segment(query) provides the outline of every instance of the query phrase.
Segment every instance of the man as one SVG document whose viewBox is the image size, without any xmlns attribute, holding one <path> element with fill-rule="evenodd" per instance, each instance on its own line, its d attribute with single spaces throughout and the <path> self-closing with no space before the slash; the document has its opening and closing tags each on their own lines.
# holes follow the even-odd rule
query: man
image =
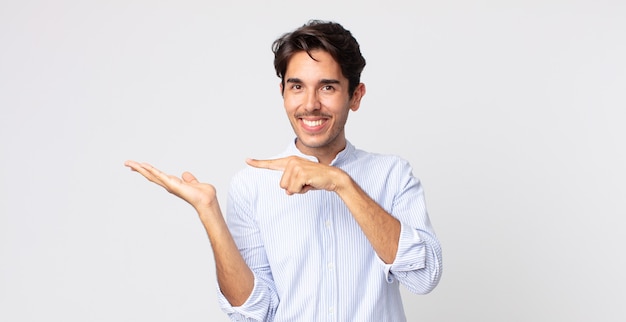
<svg viewBox="0 0 626 322">
<path fill-rule="evenodd" d="M 222 215 L 213 186 L 201 183 L 187 171 L 180 178 L 163 173 L 148 164 L 126 161 L 127 166 L 191 204 L 197 212 L 208 234 L 215 258 L 221 308 L 235 321 L 406 321 L 398 284 L 402 284 L 412 292 L 423 294 L 430 292 L 439 282 L 442 268 L 441 249 L 427 214 L 422 187 L 408 163 L 399 157 L 369 153 L 356 148 L 346 139 L 344 127 L 350 111 L 357 111 L 367 88 L 359 79 L 365 64 L 357 42 L 349 31 L 335 22 L 311 21 L 292 32 L 285 34 L 274 42 L 275 65 L 286 112 L 296 136 L 283 153 L 270 160 L 246 160 L 249 166 L 234 176 L 228 195 L 227 224 Z"/>
</svg>

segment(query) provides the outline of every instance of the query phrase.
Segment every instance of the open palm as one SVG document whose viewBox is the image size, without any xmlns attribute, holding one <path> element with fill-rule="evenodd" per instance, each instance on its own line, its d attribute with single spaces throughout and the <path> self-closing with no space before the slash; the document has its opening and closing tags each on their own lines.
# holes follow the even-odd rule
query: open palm
<svg viewBox="0 0 626 322">
<path fill-rule="evenodd" d="M 216 191 L 214 185 L 199 182 L 190 172 L 184 172 L 180 178 L 176 176 L 167 174 L 147 163 L 141 163 L 130 160 L 123 163 L 132 170 L 138 172 L 150 181 L 159 185 L 169 192 L 175 195 L 189 203 L 197 210 L 210 207 L 216 200 Z"/>
</svg>

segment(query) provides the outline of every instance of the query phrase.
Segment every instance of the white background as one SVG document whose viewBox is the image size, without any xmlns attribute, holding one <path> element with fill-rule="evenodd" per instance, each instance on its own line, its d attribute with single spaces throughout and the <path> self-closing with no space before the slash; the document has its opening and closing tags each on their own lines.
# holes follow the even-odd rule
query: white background
<svg viewBox="0 0 626 322">
<path fill-rule="evenodd" d="M 293 136 L 282 108 L 270 47 L 273 39 L 313 18 L 337 20 L 356 35 L 368 64 L 362 76 L 368 90 L 360 109 L 349 118 L 346 136 L 360 149 L 401 155 L 409 160 L 424 185 L 431 219 L 444 248 L 444 273 L 439 287 L 426 297 L 403 292 L 409 321 L 625 321 L 626 288 L 625 264 L 626 166 L 626 2 L 622 1 L 327 1 L 305 2 L 253 1 L 0 1 L 0 321 L 227 321 L 217 304 L 212 254 L 206 235 L 192 207 L 123 167 L 126 158 L 149 162 L 170 173 L 188 170 L 217 187 L 223 207 L 230 177 L 243 166 L 246 157 L 264 158 L 281 151 Z"/>
</svg>

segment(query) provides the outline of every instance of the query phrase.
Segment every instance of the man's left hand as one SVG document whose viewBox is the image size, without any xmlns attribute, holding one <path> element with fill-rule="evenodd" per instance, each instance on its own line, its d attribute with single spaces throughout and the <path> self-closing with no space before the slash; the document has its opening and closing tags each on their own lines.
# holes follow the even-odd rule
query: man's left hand
<svg viewBox="0 0 626 322">
<path fill-rule="evenodd" d="M 252 167 L 283 171 L 283 174 L 280 183 L 280 187 L 284 189 L 288 195 L 298 194 L 302 194 L 314 189 L 319 190 L 336 191 L 340 185 L 341 180 L 346 176 L 345 172 L 335 167 L 315 162 L 296 156 L 291 156 L 283 158 L 265 160 L 247 159 L 246 163 Z"/>
</svg>

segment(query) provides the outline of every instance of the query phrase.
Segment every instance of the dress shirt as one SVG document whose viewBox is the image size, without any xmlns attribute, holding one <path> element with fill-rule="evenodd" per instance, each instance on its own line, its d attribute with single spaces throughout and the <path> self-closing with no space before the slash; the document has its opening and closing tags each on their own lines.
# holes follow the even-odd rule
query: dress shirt
<svg viewBox="0 0 626 322">
<path fill-rule="evenodd" d="M 284 172 L 250 167 L 243 169 L 233 177 L 228 195 L 226 218 L 229 228 L 242 255 L 254 274 L 254 286 L 251 294 L 243 305 L 234 308 L 217 288 L 221 309 L 234 321 L 350 321 L 395 322 L 406 321 L 399 287 L 400 283 L 413 293 L 426 294 L 438 284 L 442 269 L 441 249 L 426 210 L 424 195 L 420 181 L 413 174 L 409 163 L 398 156 L 369 153 L 356 148 L 348 141 L 344 148 L 330 164 L 345 171 L 377 203 L 401 222 L 401 232 L 395 261 L 388 265 L 378 257 L 365 235 L 339 196 L 334 192 L 315 190 L 302 194 L 288 195 L 278 184 Z M 275 158 L 295 155 L 317 162 L 317 158 L 302 154 L 296 147 L 294 139 L 283 153 Z"/>
</svg>

